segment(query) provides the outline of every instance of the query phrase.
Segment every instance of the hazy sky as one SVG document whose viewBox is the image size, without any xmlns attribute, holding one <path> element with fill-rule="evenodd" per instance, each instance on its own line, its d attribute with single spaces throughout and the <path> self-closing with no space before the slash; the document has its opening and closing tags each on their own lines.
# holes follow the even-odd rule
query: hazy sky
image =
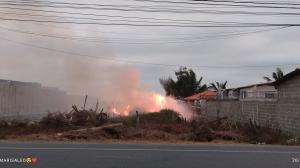
<svg viewBox="0 0 300 168">
<path fill-rule="evenodd" d="M 41 15 L 52 15 L 66 17 L 73 17 L 124 20 L 139 20 L 135 19 L 114 18 L 53 13 L 39 11 L 18 10 L 4 7 L 16 7 L 26 9 L 59 11 L 64 12 L 76 12 L 102 15 L 167 19 L 204 21 L 258 23 L 270 23 L 274 24 L 289 23 L 299 23 L 299 16 L 284 16 L 280 15 L 270 16 L 221 14 L 189 13 L 149 12 L 142 11 L 138 12 L 108 10 L 103 8 L 95 10 L 89 9 L 52 8 L 46 7 L 44 3 L 32 2 L 33 6 L 21 6 L 2 4 L 1 0 L 0 7 L 0 58 L 0 78 L 25 81 L 39 82 L 45 85 L 56 86 L 68 91 L 81 93 L 90 92 L 98 87 L 104 88 L 110 85 L 122 85 L 122 81 L 131 80 L 125 76 L 132 72 L 140 76 L 142 85 L 147 90 L 163 92 L 158 81 L 159 78 L 173 76 L 174 72 L 178 67 L 172 65 L 192 66 L 199 76 L 203 76 L 205 83 L 228 80 L 228 87 L 235 87 L 254 83 L 263 82 L 262 76 L 269 75 L 277 67 L 271 65 L 279 65 L 286 72 L 293 70 L 300 64 L 300 27 L 277 27 L 231 28 L 175 27 L 171 26 L 161 27 L 128 26 L 124 25 L 88 25 L 53 23 L 44 23 L 13 21 L 2 20 L 4 18 L 67 21 L 90 22 L 86 19 L 77 20 L 69 18 L 46 18 Z M 136 9 L 165 8 L 191 10 L 214 10 L 237 11 L 266 12 L 299 12 L 299 9 L 279 9 L 221 8 L 217 6 L 160 3 L 143 1 L 139 2 L 128 0 L 93 0 L 80 1 L 50 0 L 54 2 L 75 3 L 95 3 L 103 5 L 139 5 Z M 60 38 L 48 37 L 46 35 L 60 36 Z M 111 23 L 111 21 L 96 21 L 103 23 Z M 264 66 L 259 68 L 248 68 L 253 66 Z M 124 21 L 114 21 L 114 23 L 124 23 Z M 188 2 L 188 0 L 177 0 L 181 2 Z M 120 78 L 118 82 L 112 76 Z M 127 63 L 132 61 L 141 63 Z M 165 64 L 163 65 L 152 65 L 150 64 Z M 69 39 L 61 39 L 62 36 Z"/>
</svg>

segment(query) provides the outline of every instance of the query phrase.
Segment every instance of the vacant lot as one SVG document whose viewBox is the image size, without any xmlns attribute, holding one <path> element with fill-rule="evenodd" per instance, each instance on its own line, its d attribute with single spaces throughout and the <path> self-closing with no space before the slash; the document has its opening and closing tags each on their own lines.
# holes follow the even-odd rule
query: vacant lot
<svg viewBox="0 0 300 168">
<path fill-rule="evenodd" d="M 138 118 L 134 116 L 115 118 L 109 118 L 106 114 L 102 113 L 97 114 L 90 111 L 79 111 L 70 114 L 54 113 L 46 116 L 38 122 L 20 121 L 15 120 L 10 122 L 0 121 L 0 139 L 5 140 L 34 141 L 95 141 L 99 142 L 112 141 L 125 141 L 164 142 L 209 142 L 214 141 L 245 143 L 251 143 L 255 144 L 259 143 L 268 144 L 286 144 L 295 145 L 299 144 L 299 139 L 293 137 L 283 133 L 279 130 L 266 127 L 262 127 L 250 122 L 246 124 L 235 123 L 224 117 L 214 121 L 208 121 L 201 119 L 191 121 L 187 121 L 182 118 L 175 112 L 171 110 L 165 110 L 155 113 L 150 113 L 140 114 Z"/>
</svg>

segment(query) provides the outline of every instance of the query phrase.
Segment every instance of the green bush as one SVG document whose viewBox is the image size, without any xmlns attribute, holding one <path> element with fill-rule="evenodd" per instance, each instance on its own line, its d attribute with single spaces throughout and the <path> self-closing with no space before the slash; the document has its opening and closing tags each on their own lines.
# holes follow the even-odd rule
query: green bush
<svg viewBox="0 0 300 168">
<path fill-rule="evenodd" d="M 164 124 L 179 123 L 183 121 L 184 121 L 180 114 L 170 109 L 164 109 L 158 112 L 142 113 L 139 114 L 140 125 L 148 124 Z M 124 124 L 130 126 L 135 126 L 136 122 L 136 116 L 134 115 L 135 116 L 130 116 L 125 119 Z"/>
</svg>

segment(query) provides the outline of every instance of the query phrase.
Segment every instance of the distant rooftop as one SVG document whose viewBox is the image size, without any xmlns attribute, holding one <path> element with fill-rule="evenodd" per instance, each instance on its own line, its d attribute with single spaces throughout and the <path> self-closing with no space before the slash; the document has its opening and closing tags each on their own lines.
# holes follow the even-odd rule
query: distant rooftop
<svg viewBox="0 0 300 168">
<path fill-rule="evenodd" d="M 276 85 L 280 84 L 296 76 L 300 75 L 300 69 L 298 68 L 293 71 L 283 76 L 283 77 L 273 83 Z"/>
<path fill-rule="evenodd" d="M 216 97 L 217 95 L 218 94 L 214 91 L 208 91 L 210 90 L 206 91 L 190 96 L 185 98 L 185 100 L 193 100 L 208 99 L 212 99 Z"/>
<path fill-rule="evenodd" d="M 25 82 L 10 80 L 0 79 L 0 84 L 8 84 L 21 86 L 28 85 L 37 86 L 41 86 L 41 84 L 40 83 L 32 82 Z"/>
</svg>

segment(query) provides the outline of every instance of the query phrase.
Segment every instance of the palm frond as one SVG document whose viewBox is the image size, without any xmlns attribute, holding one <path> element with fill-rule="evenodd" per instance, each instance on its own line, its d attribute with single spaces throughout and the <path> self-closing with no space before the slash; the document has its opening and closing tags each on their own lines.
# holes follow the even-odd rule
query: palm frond
<svg viewBox="0 0 300 168">
<path fill-rule="evenodd" d="M 265 76 L 262 78 L 268 82 L 271 82 L 272 81 L 269 77 Z"/>
</svg>

